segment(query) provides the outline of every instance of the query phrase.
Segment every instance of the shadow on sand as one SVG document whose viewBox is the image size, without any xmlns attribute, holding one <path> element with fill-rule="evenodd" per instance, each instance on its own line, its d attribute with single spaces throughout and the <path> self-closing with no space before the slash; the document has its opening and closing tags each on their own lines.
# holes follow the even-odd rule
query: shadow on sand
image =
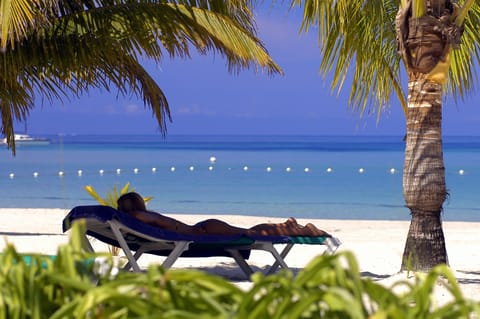
<svg viewBox="0 0 480 319">
<path fill-rule="evenodd" d="M 59 233 L 43 233 L 25 232 L 0 232 L 0 236 L 33 236 L 46 235 L 51 236 L 62 235 L 62 236 L 65 234 Z"/>
</svg>

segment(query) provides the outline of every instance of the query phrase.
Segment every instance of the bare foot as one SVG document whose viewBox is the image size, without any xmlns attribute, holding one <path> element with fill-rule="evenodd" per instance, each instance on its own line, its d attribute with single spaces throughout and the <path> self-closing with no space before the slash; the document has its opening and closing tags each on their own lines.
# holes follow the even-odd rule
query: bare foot
<svg viewBox="0 0 480 319">
<path fill-rule="evenodd" d="M 305 229 L 307 229 L 309 233 L 311 233 L 312 236 L 323 236 L 330 237 L 330 235 L 324 231 L 320 229 L 319 229 L 314 225 L 310 223 L 309 223 L 305 225 Z"/>
<path fill-rule="evenodd" d="M 284 223 L 290 226 L 298 226 L 298 223 L 296 219 L 292 217 L 289 217 Z"/>
</svg>

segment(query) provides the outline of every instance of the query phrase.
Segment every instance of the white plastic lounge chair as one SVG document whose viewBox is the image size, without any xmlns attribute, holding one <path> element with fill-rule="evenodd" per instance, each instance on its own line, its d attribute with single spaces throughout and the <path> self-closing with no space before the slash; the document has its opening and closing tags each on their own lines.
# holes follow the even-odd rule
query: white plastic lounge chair
<svg viewBox="0 0 480 319">
<path fill-rule="evenodd" d="M 63 231 L 66 232 L 76 220 L 86 219 L 87 234 L 101 241 L 114 246 L 120 247 L 129 261 L 123 270 L 132 269 L 136 271 L 141 271 L 137 261 L 143 253 L 167 256 L 162 265 L 166 268 L 170 268 L 179 257 L 203 257 L 224 256 L 233 258 L 248 278 L 254 272 L 246 261 L 249 257 L 251 250 L 263 250 L 271 253 L 275 260 L 274 264 L 269 269 L 268 273 L 274 273 L 279 267 L 288 268 L 284 259 L 295 244 L 326 245 L 325 253 L 334 253 L 341 243 L 336 237 L 301 237 L 279 236 L 265 236 L 247 237 L 243 235 L 186 235 L 164 230 L 144 223 L 127 214 L 107 206 L 94 205 L 90 206 L 78 206 L 72 209 L 63 221 Z M 286 244 L 281 253 L 273 246 L 277 244 Z M 89 243 L 90 250 L 94 250 Z"/>
</svg>

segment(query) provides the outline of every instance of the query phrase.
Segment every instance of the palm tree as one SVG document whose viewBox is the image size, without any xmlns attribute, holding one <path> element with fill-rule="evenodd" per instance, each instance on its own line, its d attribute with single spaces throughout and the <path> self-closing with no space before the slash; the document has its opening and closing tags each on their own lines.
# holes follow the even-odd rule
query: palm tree
<svg viewBox="0 0 480 319">
<path fill-rule="evenodd" d="M 441 219 L 443 204 L 447 196 L 442 148 L 442 100 L 445 93 L 462 98 L 474 87 L 475 69 L 480 60 L 480 5 L 474 0 L 461 1 L 457 4 L 449 0 L 403 0 L 399 1 L 347 0 L 293 0 L 293 6 L 303 6 L 304 14 L 302 31 L 306 32 L 312 27 L 318 28 L 322 57 L 320 69 L 323 74 L 333 73 L 332 89 L 341 90 L 346 80 L 352 79 L 349 104 L 362 112 L 367 111 L 381 113 L 382 109 L 389 105 L 392 96 L 396 96 L 403 108 L 406 118 L 406 144 L 403 177 L 403 191 L 406 204 L 410 211 L 411 221 L 401 265 L 401 269 L 427 270 L 438 264 L 448 262 Z M 401 76 L 404 72 L 400 65 L 404 65 L 408 81 L 406 98 L 402 87 Z"/>
<path fill-rule="evenodd" d="M 15 121 L 25 121 L 34 105 L 37 94 L 49 101 L 80 96 L 93 88 L 101 88 L 109 91 L 115 87 L 119 94 L 127 95 L 132 94 L 143 99 L 145 106 L 151 109 L 162 133 L 166 130 L 166 121 L 171 120 L 167 99 L 160 88 L 141 64 L 142 59 L 150 59 L 160 63 L 165 55 L 171 58 L 189 58 L 193 49 L 201 53 L 214 52 L 225 57 L 229 72 L 235 72 L 253 67 L 257 70 L 265 70 L 269 75 L 282 72 L 270 57 L 257 36 L 251 9 L 251 1 L 237 0 L 228 1 L 218 0 L 193 1 L 125 0 L 1 0 L 0 13 L 0 95 L 1 129 L 14 153 L 15 147 L 13 136 Z"/>
</svg>

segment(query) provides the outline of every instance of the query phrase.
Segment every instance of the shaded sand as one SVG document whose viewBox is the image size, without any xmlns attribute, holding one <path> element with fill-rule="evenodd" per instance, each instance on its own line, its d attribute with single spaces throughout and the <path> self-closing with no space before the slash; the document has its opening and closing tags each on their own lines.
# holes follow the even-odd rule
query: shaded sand
<svg viewBox="0 0 480 319">
<path fill-rule="evenodd" d="M 409 221 L 322 220 L 297 219 L 300 224 L 311 222 L 341 240 L 342 244 L 339 250 L 348 250 L 354 252 L 363 275 L 389 286 L 396 281 L 406 279 L 406 273 L 399 273 L 404 244 L 409 225 Z M 61 223 L 67 211 L 60 209 L 0 209 L 0 250 L 4 248 L 7 242 L 14 244 L 18 251 L 55 254 L 57 246 L 68 241 L 68 234 L 62 233 Z M 480 223 L 464 222 L 444 222 L 444 229 L 450 265 L 456 276 L 464 294 L 468 298 L 480 301 Z M 248 289 L 249 283 L 245 281 L 242 273 L 231 258 L 180 258 L 173 267 L 194 268 L 224 276 Z M 170 215 L 191 224 L 207 217 L 218 218 L 239 226 L 247 227 L 264 222 L 279 222 L 285 220 L 278 218 L 255 217 L 224 215 L 226 216 Z M 296 245 L 285 260 L 294 271 L 300 270 L 315 256 L 324 252 L 324 246 Z M 254 269 L 264 269 L 264 265 L 272 263 L 272 257 L 264 252 L 254 251 L 249 261 Z M 440 283 L 435 295 L 440 304 L 449 300 L 450 296 Z M 162 257 L 146 255 L 139 260 L 142 267 L 154 262 L 162 262 Z M 108 246 L 96 240 L 94 244 L 96 251 L 106 251 Z"/>
</svg>

